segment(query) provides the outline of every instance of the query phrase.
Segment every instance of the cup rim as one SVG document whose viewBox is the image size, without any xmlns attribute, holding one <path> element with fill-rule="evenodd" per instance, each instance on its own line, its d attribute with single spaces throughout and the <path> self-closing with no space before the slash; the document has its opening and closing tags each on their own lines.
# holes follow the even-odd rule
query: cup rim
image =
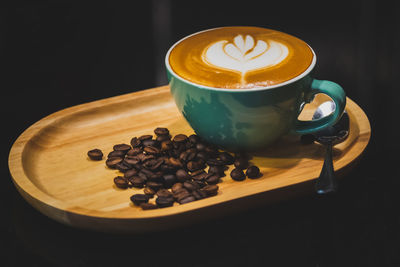
<svg viewBox="0 0 400 267">
<path fill-rule="evenodd" d="M 231 88 L 222 88 L 203 85 L 196 83 L 190 81 L 182 77 L 175 72 L 170 65 L 169 61 L 169 57 L 171 52 L 174 48 L 177 45 L 186 39 L 198 34 L 209 31 L 222 28 L 233 27 L 241 27 L 239 26 L 223 26 L 221 27 L 217 27 L 199 31 L 186 36 L 182 38 L 173 44 L 169 49 L 165 57 L 165 64 L 168 71 L 176 78 L 184 82 L 199 88 L 217 91 L 232 92 L 250 92 L 266 90 L 282 87 L 295 82 L 301 79 L 310 73 L 315 66 L 316 62 L 316 55 L 314 51 L 308 43 L 304 41 L 310 49 L 313 55 L 311 63 L 305 71 L 294 77 L 288 80 L 281 83 L 262 87 L 250 88 L 235 89 Z M 244 26 L 247 27 L 257 27 L 255 26 Z"/>
</svg>

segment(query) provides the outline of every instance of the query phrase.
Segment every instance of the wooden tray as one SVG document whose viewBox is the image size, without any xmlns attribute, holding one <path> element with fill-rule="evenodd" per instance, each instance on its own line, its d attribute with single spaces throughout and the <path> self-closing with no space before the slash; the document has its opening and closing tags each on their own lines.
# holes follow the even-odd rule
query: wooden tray
<svg viewBox="0 0 400 267">
<path fill-rule="evenodd" d="M 164 86 L 70 107 L 52 114 L 40 120 L 23 132 L 12 146 L 9 156 L 9 167 L 14 184 L 23 197 L 34 207 L 44 214 L 58 221 L 72 226 L 103 231 L 138 232 L 159 230 L 212 218 L 245 209 L 253 205 L 285 199 L 305 190 L 312 190 L 314 181 L 320 172 L 324 153 L 323 147 L 317 144 L 301 145 L 298 137 L 288 136 L 263 152 L 255 155 L 252 162 L 260 167 L 264 177 L 255 180 L 247 179 L 242 182 L 233 181 L 229 176 L 223 178 L 218 195 L 213 197 L 181 205 L 160 209 L 143 211 L 130 203 L 129 197 L 135 193 L 142 192 L 142 189 L 119 190 L 113 184 L 113 179 L 119 172 L 105 167 L 105 161 L 92 161 L 87 158 L 86 152 L 93 148 L 101 148 L 106 156 L 116 143 L 128 143 L 132 137 L 152 133 L 156 127 L 168 127 L 173 135 L 179 133 L 191 134 L 193 131 L 178 111 L 166 85 Z M 347 99 L 347 111 L 350 117 L 350 135 L 346 141 L 336 146 L 334 152 L 334 167 L 339 175 L 356 161 L 368 144 L 370 137 L 370 124 L 364 112 L 351 100 Z M 327 99 L 322 95 L 316 97 L 315 101 L 304 109 L 300 118 L 309 119 L 318 104 Z"/>
</svg>

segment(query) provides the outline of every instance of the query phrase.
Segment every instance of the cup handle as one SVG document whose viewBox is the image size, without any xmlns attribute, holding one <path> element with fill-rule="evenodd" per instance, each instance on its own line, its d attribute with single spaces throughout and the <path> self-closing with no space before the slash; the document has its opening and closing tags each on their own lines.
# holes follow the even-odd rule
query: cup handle
<svg viewBox="0 0 400 267">
<path fill-rule="evenodd" d="M 321 93 L 328 95 L 334 102 L 336 106 L 335 111 L 331 114 L 327 116 L 317 120 L 302 121 L 297 119 L 296 125 L 294 129 L 296 133 L 301 134 L 306 134 L 318 131 L 334 124 L 339 120 L 345 108 L 346 104 L 346 95 L 342 87 L 336 83 L 330 81 L 313 79 L 311 86 L 310 98 L 308 99 L 312 99 L 316 94 Z"/>
</svg>

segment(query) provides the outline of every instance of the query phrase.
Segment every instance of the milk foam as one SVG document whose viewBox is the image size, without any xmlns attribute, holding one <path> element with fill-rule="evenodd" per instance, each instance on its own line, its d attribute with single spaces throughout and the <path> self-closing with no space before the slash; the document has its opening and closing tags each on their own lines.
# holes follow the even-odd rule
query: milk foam
<svg viewBox="0 0 400 267">
<path fill-rule="evenodd" d="M 247 72 L 263 68 L 268 68 L 276 65 L 283 61 L 288 56 L 289 52 L 288 48 L 283 44 L 279 42 L 271 40 L 267 40 L 267 42 L 260 40 L 255 41 L 251 35 L 246 35 L 244 38 L 243 35 L 237 35 L 232 43 L 226 40 L 217 41 L 209 46 L 203 51 L 202 60 L 209 65 L 234 71 L 240 72 L 243 77 Z"/>
</svg>

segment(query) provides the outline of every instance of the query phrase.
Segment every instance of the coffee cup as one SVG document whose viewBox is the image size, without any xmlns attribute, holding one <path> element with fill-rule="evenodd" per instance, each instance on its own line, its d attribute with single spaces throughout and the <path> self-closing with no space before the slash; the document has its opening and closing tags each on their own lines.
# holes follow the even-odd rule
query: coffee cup
<svg viewBox="0 0 400 267">
<path fill-rule="evenodd" d="M 176 42 L 167 52 L 165 61 L 170 90 L 178 109 L 196 133 L 206 141 L 231 151 L 253 151 L 265 148 L 286 134 L 304 134 L 316 132 L 334 124 L 340 119 L 346 104 L 346 95 L 341 86 L 331 81 L 313 79 L 311 75 L 316 63 L 316 54 L 307 43 L 289 34 L 269 29 L 257 27 L 238 27 L 234 26 L 210 29 L 190 35 Z M 336 110 L 328 116 L 317 120 L 305 121 L 297 119 L 305 104 L 311 102 L 315 95 L 320 93 L 328 95 L 336 104 Z"/>
</svg>

